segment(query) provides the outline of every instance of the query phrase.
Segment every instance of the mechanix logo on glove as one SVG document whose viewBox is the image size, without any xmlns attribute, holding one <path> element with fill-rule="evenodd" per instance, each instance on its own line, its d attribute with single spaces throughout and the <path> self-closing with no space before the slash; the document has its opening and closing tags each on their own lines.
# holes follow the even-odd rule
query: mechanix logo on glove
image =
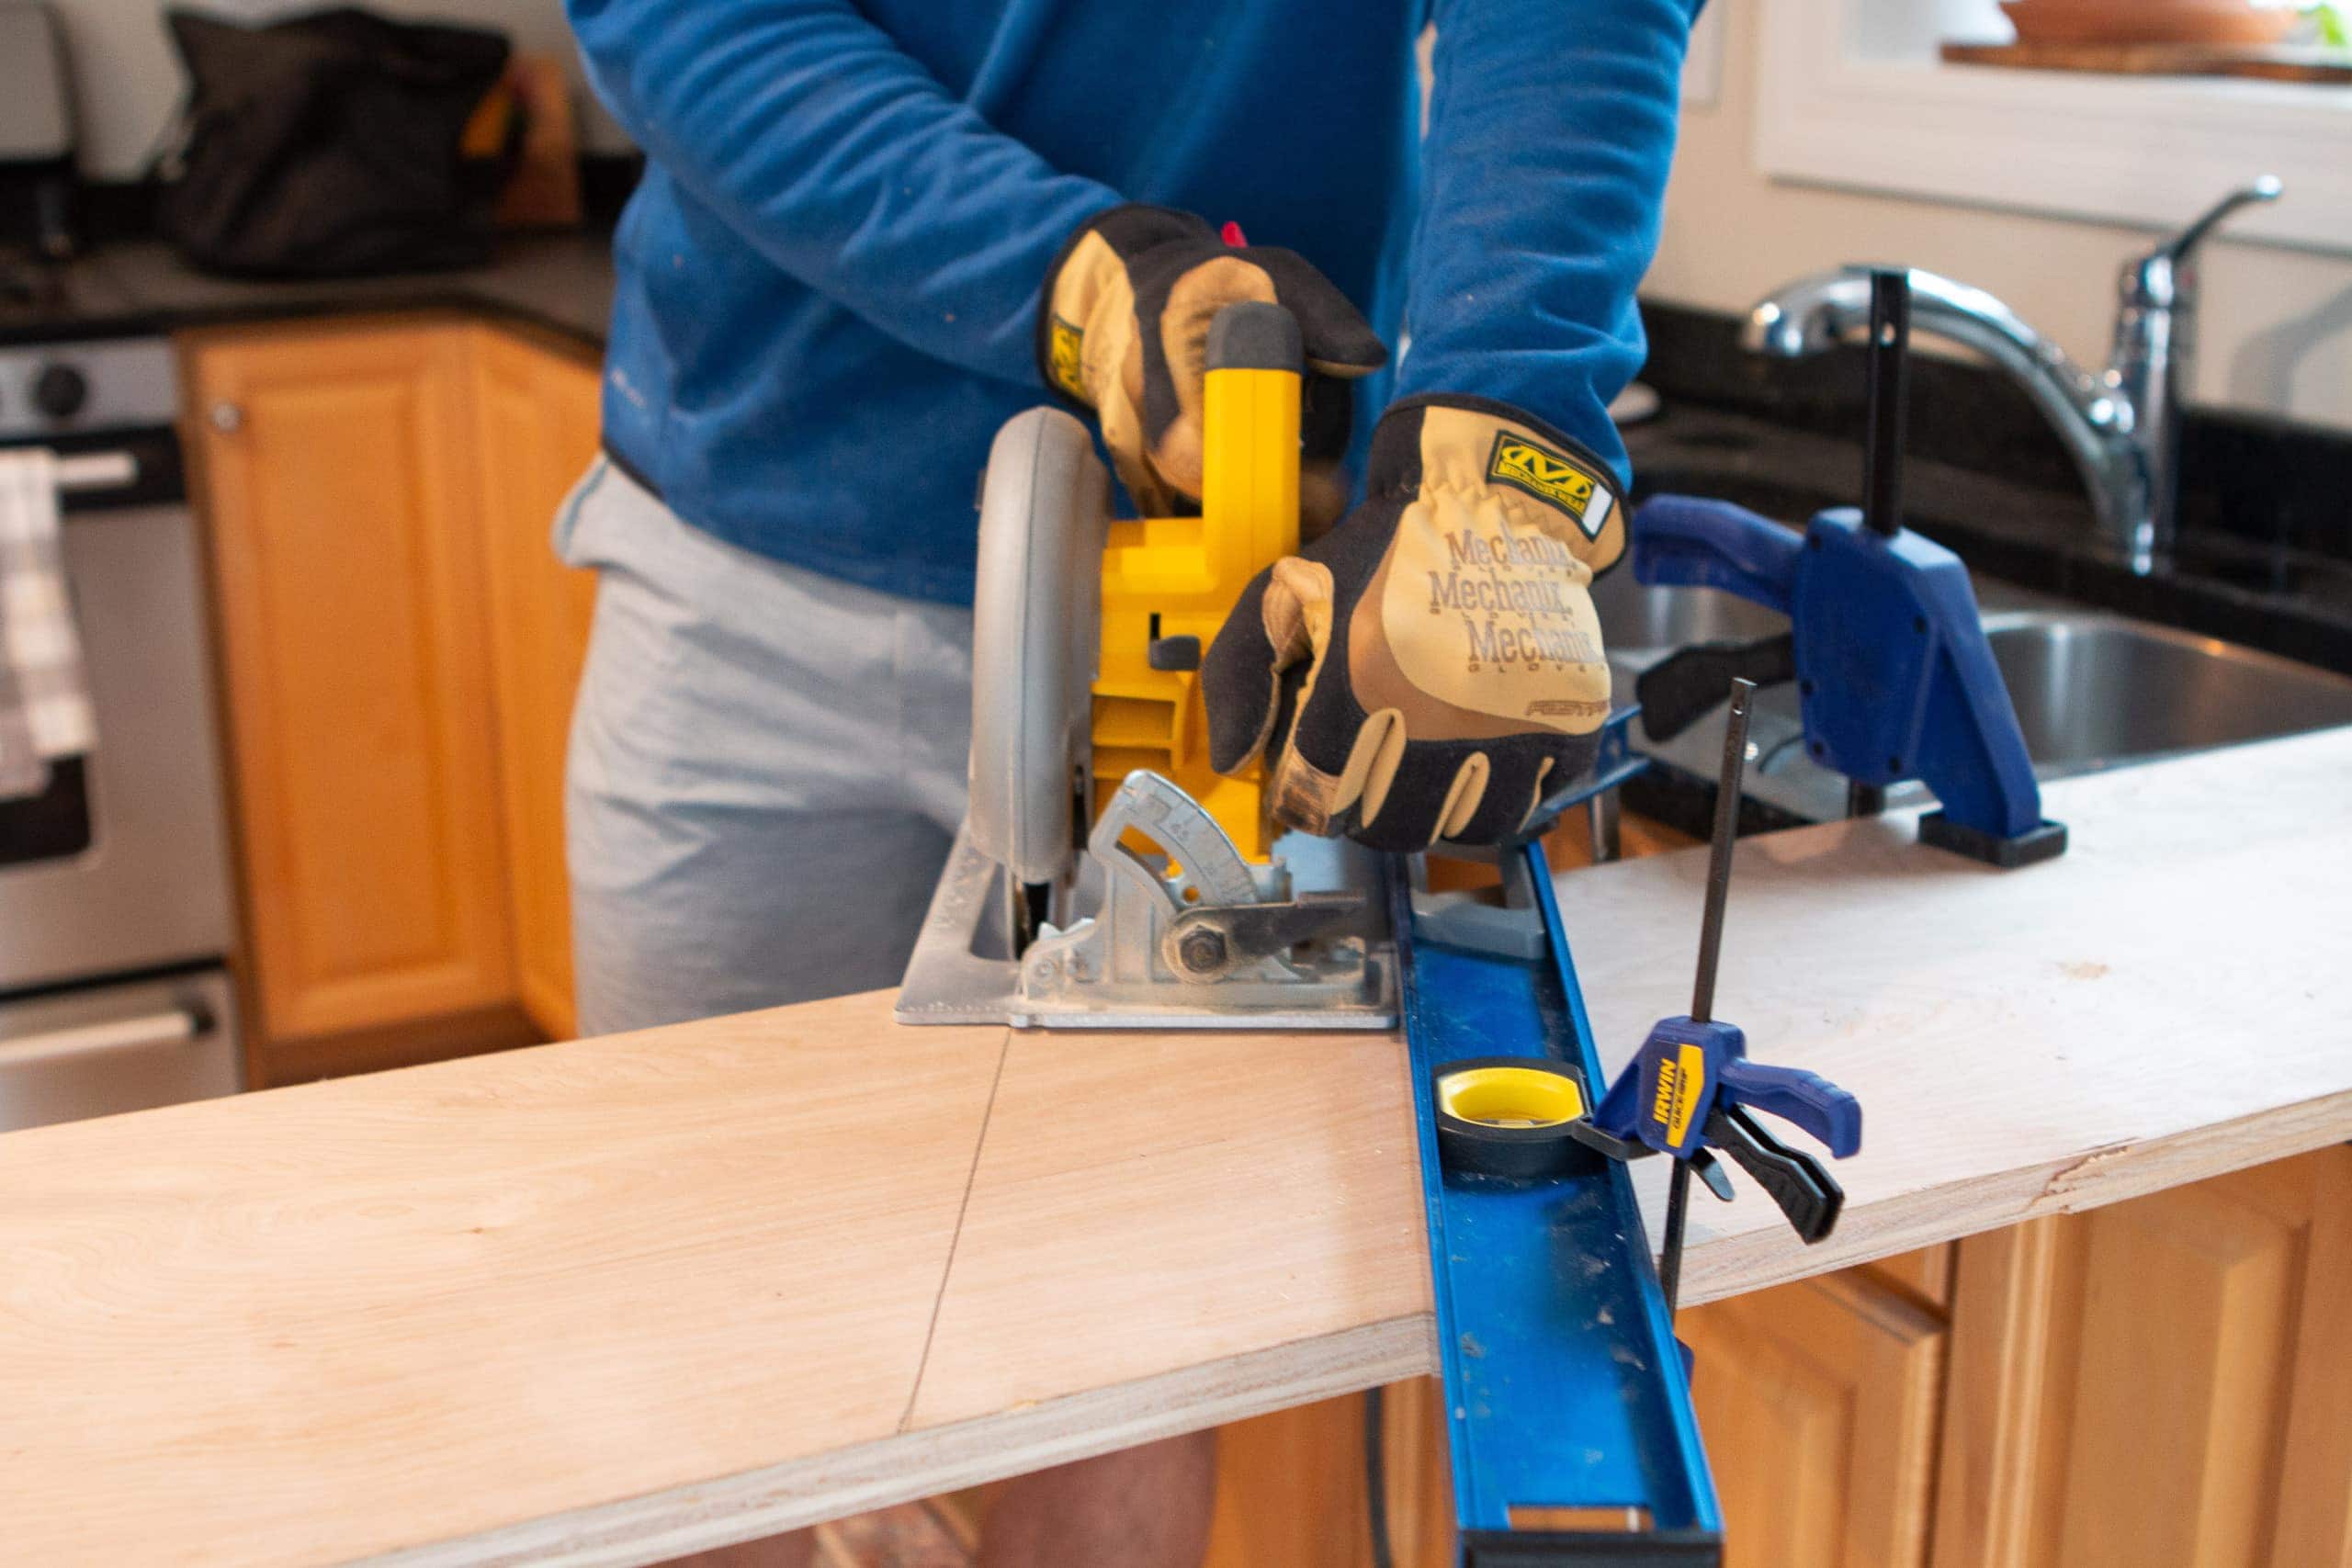
<svg viewBox="0 0 2352 1568">
<path fill-rule="evenodd" d="M 1374 438 L 1368 499 L 1327 536 L 1262 574 L 1238 604 L 1203 665 L 1215 766 L 1229 772 L 1263 750 L 1270 761 L 1276 813 L 1292 825 L 1398 851 L 1422 848 L 1438 839 L 1492 844 L 1517 834 L 1542 798 L 1589 767 L 1610 707 L 1610 677 L 1589 585 L 1622 554 L 1624 534 L 1606 467 L 1528 415 L 1480 399 L 1411 400 L 1390 410 Z"/>
<path fill-rule="evenodd" d="M 1081 329 L 1069 321 L 1048 314 L 1047 374 L 1050 381 L 1071 398 L 1090 400 L 1083 372 L 1083 353 L 1084 334 Z"/>
<path fill-rule="evenodd" d="M 1600 484 L 1596 477 L 1562 453 L 1555 452 L 1529 438 L 1508 432 L 1498 433 L 1487 469 L 1488 478 L 1518 488 L 1567 513 L 1590 539 L 1597 539 L 1611 510 L 1607 491 L 1600 491 L 1604 504 L 1596 510 L 1590 504 Z"/>
</svg>

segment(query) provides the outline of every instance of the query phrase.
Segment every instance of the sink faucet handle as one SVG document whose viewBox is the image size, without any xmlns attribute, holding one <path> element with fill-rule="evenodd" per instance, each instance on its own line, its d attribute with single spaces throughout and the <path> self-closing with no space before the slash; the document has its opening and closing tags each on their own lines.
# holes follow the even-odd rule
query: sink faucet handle
<svg viewBox="0 0 2352 1568">
<path fill-rule="evenodd" d="M 2133 302 L 2162 306 L 2172 303 L 2179 286 L 2178 274 L 2193 260 L 2194 253 L 2217 227 L 2243 207 L 2277 201 L 2283 193 L 2283 183 L 2274 175 L 2265 175 L 2222 197 L 2195 220 L 2125 268 L 2123 278 L 2125 297 Z"/>
<path fill-rule="evenodd" d="M 2264 175 L 2219 199 L 2206 211 L 2158 248 L 2159 252 L 2177 263 L 2185 260 L 2216 227 L 2239 209 L 2249 205 L 2273 203 L 2283 195 L 2283 183 L 2275 175 Z"/>
</svg>

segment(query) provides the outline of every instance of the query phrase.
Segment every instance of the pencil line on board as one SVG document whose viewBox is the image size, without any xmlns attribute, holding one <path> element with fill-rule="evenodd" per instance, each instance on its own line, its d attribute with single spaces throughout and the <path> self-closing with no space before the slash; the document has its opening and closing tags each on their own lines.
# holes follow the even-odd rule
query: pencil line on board
<svg viewBox="0 0 2352 1568">
<path fill-rule="evenodd" d="M 979 1127 L 944 1262 L 909 1398 L 896 1429 L 902 1434 L 910 1429 L 920 1394 L 950 1280 L 966 1214 L 967 1211 L 1002 1075 L 1008 1060 L 1013 1032 L 1007 1028 Z"/>
</svg>

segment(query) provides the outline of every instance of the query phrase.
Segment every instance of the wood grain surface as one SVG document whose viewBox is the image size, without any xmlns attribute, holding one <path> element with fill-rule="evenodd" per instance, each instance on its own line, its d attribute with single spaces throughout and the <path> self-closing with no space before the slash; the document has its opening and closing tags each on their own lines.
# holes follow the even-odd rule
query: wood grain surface
<svg viewBox="0 0 2352 1568">
<path fill-rule="evenodd" d="M 1855 1089 L 1866 1106 L 1865 1153 L 1838 1169 L 1849 1201 L 1837 1235 L 1810 1251 L 1794 1244 L 1769 1203 L 1746 1185 L 1735 1205 L 1694 1204 L 1685 1299 L 1703 1300 L 2053 1213 L 2086 1209 L 2314 1147 L 2352 1134 L 2352 995 L 2338 982 L 2352 949 L 2351 731 L 2337 731 L 2068 781 L 2045 790 L 2045 809 L 2072 828 L 2069 853 L 2044 866 L 2004 874 L 1916 846 L 1909 814 L 1749 839 L 1739 846 L 1726 925 L 1717 1005 L 1747 1032 L 1754 1057 L 1805 1066 Z M 1562 908 L 1605 1065 L 1614 1069 L 1656 1017 L 1685 1009 L 1706 861 L 1690 852 L 1581 872 L 1562 880 Z M 1653 1206 L 1663 1197 L 1663 1169 L 1636 1168 Z"/>
<path fill-rule="evenodd" d="M 902 1421 L 1002 1045 L 1003 1030 L 903 1032 L 879 1073 L 867 1056 L 885 1013 L 868 998 L 720 1023 L 652 1043 L 623 1036 L 297 1088 L 156 1115 L 36 1130 L 0 1145 L 0 1461 L 10 1475 L 11 1561 L 45 1563 L 320 1563 L 413 1545 L 888 1437 Z"/>
<path fill-rule="evenodd" d="M 1305 1342 L 1368 1325 L 1398 1325 L 1418 1365 L 1430 1307 L 1412 1108 L 1400 1089 L 1396 1043 L 1384 1035 L 1325 1034 L 1107 1037 L 1025 1031 L 1013 1036 L 912 1423 L 936 1427 L 1080 1389 L 1108 1386 L 1216 1361 L 1241 1325 L 1257 1345 Z M 1101 1333 L 1111 1323 L 1136 1324 L 1138 1333 Z"/>
<path fill-rule="evenodd" d="M 12 1484 L 11 1552 L 41 1563 L 639 1563 L 1416 1374 L 1431 1365 L 1407 1088 L 1396 1043 L 1356 1036 L 1012 1035 L 1001 1029 L 898 1029 L 878 995 L 0 1136 L 0 1451 Z M 1717 998 L 1761 1058 L 1809 1065 L 1857 1090 L 1869 1109 L 1866 1150 L 1839 1168 L 1852 1196 L 1837 1236 L 1805 1250 L 1755 1197 L 1695 1210 L 1685 1299 L 1698 1301 L 2193 1180 L 2352 1136 L 2352 999 L 2340 983 L 2352 901 L 2351 734 L 2335 734 L 2064 783 L 2047 796 L 2075 837 L 2064 861 L 2004 875 L 1916 846 L 1902 818 L 1751 839 L 1741 848 Z M 1605 1056 L 1622 1059 L 1651 1020 L 1686 1005 L 1704 854 L 1688 851 L 1565 876 L 1564 907 Z"/>
</svg>

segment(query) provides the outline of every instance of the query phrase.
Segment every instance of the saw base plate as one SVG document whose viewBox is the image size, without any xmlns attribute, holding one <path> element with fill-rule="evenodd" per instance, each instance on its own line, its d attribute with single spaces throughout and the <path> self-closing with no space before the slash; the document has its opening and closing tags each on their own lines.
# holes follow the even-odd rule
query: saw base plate
<svg viewBox="0 0 2352 1568">
<path fill-rule="evenodd" d="M 1193 983 L 1165 974 L 1129 982 L 1040 987 L 1024 984 L 1023 964 L 1012 955 L 1004 869 L 958 831 L 902 982 L 895 1017 L 907 1024 L 989 1023 L 1065 1029 L 1388 1030 L 1398 1023 L 1396 962 L 1374 856 L 1354 845 L 1291 833 L 1276 842 L 1275 851 L 1295 889 L 1305 892 L 1360 888 L 1373 890 L 1363 928 L 1309 944 L 1288 966 L 1295 974 L 1276 981 L 1239 976 Z M 1101 910 L 1108 897 L 1107 878 L 1089 856 L 1072 891 L 1080 910 Z M 1075 919 L 1067 931 L 1043 937 L 1029 950 L 1031 958 L 1081 928 Z"/>
</svg>

